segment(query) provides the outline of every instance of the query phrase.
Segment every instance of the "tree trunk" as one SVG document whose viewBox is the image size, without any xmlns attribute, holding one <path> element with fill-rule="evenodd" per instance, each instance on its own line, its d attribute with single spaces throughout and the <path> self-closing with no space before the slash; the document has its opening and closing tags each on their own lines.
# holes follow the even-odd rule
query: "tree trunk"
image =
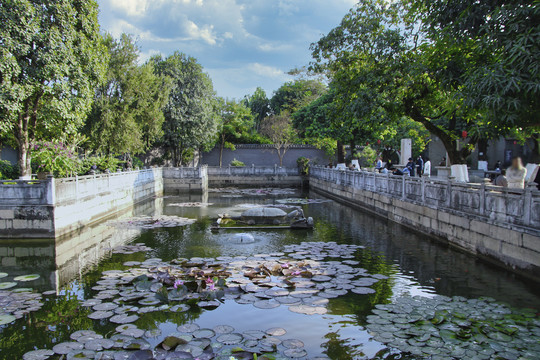
<svg viewBox="0 0 540 360">
<path fill-rule="evenodd" d="M 222 158 L 224 146 L 224 140 L 222 139 L 220 146 L 220 150 L 219 165 L 221 169 L 222 166 Z"/>
<path fill-rule="evenodd" d="M 22 138 L 19 142 L 18 162 L 20 171 L 20 179 L 30 180 L 32 175 L 31 162 L 31 154 L 29 150 L 29 145 L 28 140 Z"/>
<path fill-rule="evenodd" d="M 408 109 L 408 114 L 413 120 L 423 124 L 426 129 L 432 134 L 436 136 L 440 139 L 444 146 L 448 154 L 448 159 L 451 165 L 454 164 L 466 164 L 466 158 L 471 154 L 471 150 L 468 150 L 466 147 L 462 149 L 458 150 L 457 147 L 457 141 L 453 139 L 453 137 L 444 130 L 440 128 L 429 120 L 429 119 L 422 115 L 420 113 L 416 108 L 412 107 Z"/>
<path fill-rule="evenodd" d="M 340 163 L 344 163 L 345 161 L 345 152 L 343 143 L 341 141 L 337 141 L 337 162 Z"/>
</svg>

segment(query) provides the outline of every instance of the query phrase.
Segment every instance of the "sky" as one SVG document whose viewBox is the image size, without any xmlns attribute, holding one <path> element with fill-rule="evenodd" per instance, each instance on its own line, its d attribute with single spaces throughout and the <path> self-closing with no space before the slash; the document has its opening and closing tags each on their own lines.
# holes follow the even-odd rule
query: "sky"
<svg viewBox="0 0 540 360">
<path fill-rule="evenodd" d="M 118 37 L 123 33 L 134 34 L 141 51 L 140 63 L 155 54 L 169 55 L 178 50 L 196 58 L 210 75 L 219 96 L 240 99 L 253 92 L 259 86 L 266 90 L 268 97 L 283 83 L 293 79 L 285 73 L 291 69 L 307 65 L 311 59 L 309 45 L 338 25 L 343 17 L 358 0 L 98 0 L 100 11 L 99 19 L 102 30 Z"/>
</svg>

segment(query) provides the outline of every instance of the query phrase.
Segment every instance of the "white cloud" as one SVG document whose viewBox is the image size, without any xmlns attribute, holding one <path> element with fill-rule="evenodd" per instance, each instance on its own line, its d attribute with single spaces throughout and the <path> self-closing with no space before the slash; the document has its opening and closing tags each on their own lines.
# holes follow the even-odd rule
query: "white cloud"
<svg viewBox="0 0 540 360">
<path fill-rule="evenodd" d="M 259 76 L 273 78 L 282 78 L 286 77 L 286 75 L 284 71 L 276 67 L 265 65 L 258 63 L 252 63 L 248 65 L 248 69 Z"/>
<path fill-rule="evenodd" d="M 109 0 L 112 7 L 124 12 L 130 16 L 140 16 L 144 14 L 146 10 L 147 6 L 147 0 Z"/>
<path fill-rule="evenodd" d="M 213 31 L 214 25 L 205 25 L 201 28 L 191 21 L 189 19 L 185 27 L 187 31 L 190 36 L 190 40 L 195 40 L 202 39 L 207 43 L 211 45 L 216 45 L 216 36 Z"/>
</svg>

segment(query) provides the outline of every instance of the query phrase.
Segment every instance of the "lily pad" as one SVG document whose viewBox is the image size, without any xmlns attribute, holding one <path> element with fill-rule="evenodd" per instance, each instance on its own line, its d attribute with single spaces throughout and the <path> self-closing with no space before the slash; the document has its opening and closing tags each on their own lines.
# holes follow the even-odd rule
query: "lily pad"
<svg viewBox="0 0 540 360">
<path fill-rule="evenodd" d="M 118 315 L 114 315 L 108 320 L 114 323 L 122 324 L 131 323 L 135 321 L 139 318 L 138 315 L 132 315 L 120 314 Z"/>
<path fill-rule="evenodd" d="M 286 334 L 287 332 L 285 329 L 276 327 L 277 328 L 271 328 L 267 330 L 266 329 L 266 334 L 270 335 L 271 336 L 282 336 Z"/>
<path fill-rule="evenodd" d="M 54 346 L 52 350 L 57 354 L 62 355 L 66 355 L 71 352 L 75 350 L 82 350 L 84 347 L 84 345 L 78 342 L 64 342 Z"/>
<path fill-rule="evenodd" d="M 289 310 L 296 313 L 309 315 L 313 315 L 317 314 L 319 315 L 323 315 L 327 313 L 327 309 L 325 307 L 321 307 L 304 305 L 294 305 L 289 307 Z"/>
<path fill-rule="evenodd" d="M 178 326 L 177 331 L 181 333 L 192 333 L 200 329 L 199 325 L 193 323 L 189 323 L 184 325 Z"/>
<path fill-rule="evenodd" d="M 4 290 L 12 288 L 18 285 L 17 284 L 16 282 L 0 282 L 0 290 Z"/>
<path fill-rule="evenodd" d="M 241 334 L 235 333 L 227 333 L 229 334 L 224 334 L 217 337 L 217 341 L 226 345 L 234 345 L 238 344 L 243 341 L 243 337 Z"/>
<path fill-rule="evenodd" d="M 91 319 L 97 320 L 109 318 L 113 316 L 115 314 L 111 311 L 96 311 L 92 313 L 87 316 Z"/>
<path fill-rule="evenodd" d="M 287 348 L 290 349 L 297 349 L 302 348 L 304 347 L 304 343 L 302 341 L 295 339 L 287 339 L 282 341 L 282 345 Z"/>
<path fill-rule="evenodd" d="M 52 350 L 42 349 L 37 349 L 39 350 L 35 350 L 25 353 L 23 356 L 23 360 L 45 360 L 49 358 L 55 354 Z"/>
<path fill-rule="evenodd" d="M 12 322 L 16 321 L 17 318 L 15 316 L 6 314 L 2 314 L 1 316 L 0 314 L 0 326 L 3 325 L 8 324 Z"/>
<path fill-rule="evenodd" d="M 2 272 L 0 272 L 0 278 L 3 278 L 8 276 L 8 273 Z"/>
<path fill-rule="evenodd" d="M 28 275 L 24 275 L 15 277 L 13 280 L 23 282 L 32 281 L 36 280 L 40 278 L 40 275 L 38 274 L 30 274 Z"/>
<path fill-rule="evenodd" d="M 227 325 L 219 325 L 213 328 L 213 329 L 215 333 L 220 334 L 228 334 L 233 332 L 234 330 L 235 329 L 231 326 Z"/>
</svg>

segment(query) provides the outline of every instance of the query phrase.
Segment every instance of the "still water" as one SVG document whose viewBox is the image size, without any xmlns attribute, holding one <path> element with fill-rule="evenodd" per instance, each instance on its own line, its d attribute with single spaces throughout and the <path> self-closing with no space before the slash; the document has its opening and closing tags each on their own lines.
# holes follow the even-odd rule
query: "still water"
<svg viewBox="0 0 540 360">
<path fill-rule="evenodd" d="M 44 307 L 0 328 L 0 359 L 22 359 L 23 354 L 34 349 L 51 349 L 55 344 L 69 340 L 69 335 L 78 330 L 92 329 L 106 337 L 112 335 L 117 325 L 86 317 L 93 310 L 80 306 L 81 302 L 94 296 L 96 292 L 93 288 L 105 270 L 123 270 L 125 262 L 157 258 L 168 261 L 178 258 L 240 256 L 281 252 L 285 246 L 305 242 L 331 242 L 364 246 L 356 256 L 359 266 L 371 273 L 389 276 L 374 287 L 377 293 L 366 295 L 348 294 L 329 300 L 326 315 L 307 315 L 295 313 L 282 306 L 272 309 L 262 309 L 228 300 L 214 310 L 204 310 L 196 307 L 186 313 L 156 312 L 142 314 L 135 324 L 142 330 L 161 329 L 161 335 L 145 338 L 155 347 L 168 334 L 173 333 L 179 325 L 194 322 L 202 328 L 213 328 L 218 325 L 232 325 L 238 333 L 250 330 L 264 330 L 275 327 L 286 328 L 288 338 L 303 340 L 309 358 L 324 357 L 335 359 L 394 359 L 407 357 L 387 349 L 385 345 L 372 339 L 365 328 L 366 318 L 377 304 L 387 304 L 404 295 L 431 297 L 441 295 L 474 298 L 486 296 L 519 308 L 540 308 L 540 291 L 537 285 L 433 241 L 396 224 L 359 212 L 333 201 L 303 205 L 304 214 L 315 218 L 314 230 L 252 231 L 255 242 L 239 243 L 234 236 L 237 230 L 211 231 L 210 224 L 220 214 L 238 214 L 251 205 L 275 204 L 278 199 L 294 197 L 322 198 L 315 193 L 274 196 L 239 196 L 226 193 L 210 193 L 203 197 L 199 195 L 157 198 L 138 205 L 125 213 L 115 215 L 115 220 L 144 215 L 170 215 L 196 219 L 196 223 L 183 227 L 147 229 L 128 229 L 109 226 L 106 222 L 86 228 L 79 233 L 56 241 L 20 240 L 0 242 L 1 271 L 10 274 L 0 282 L 10 281 L 14 277 L 27 274 L 40 274 L 40 279 L 22 285 L 40 292 L 54 290 L 57 294 L 43 297 Z M 112 254 L 111 249 L 127 243 L 141 243 L 149 247 L 150 251 L 131 254 Z M 213 204 L 205 207 L 181 207 L 172 205 L 183 202 L 207 202 Z"/>
</svg>

